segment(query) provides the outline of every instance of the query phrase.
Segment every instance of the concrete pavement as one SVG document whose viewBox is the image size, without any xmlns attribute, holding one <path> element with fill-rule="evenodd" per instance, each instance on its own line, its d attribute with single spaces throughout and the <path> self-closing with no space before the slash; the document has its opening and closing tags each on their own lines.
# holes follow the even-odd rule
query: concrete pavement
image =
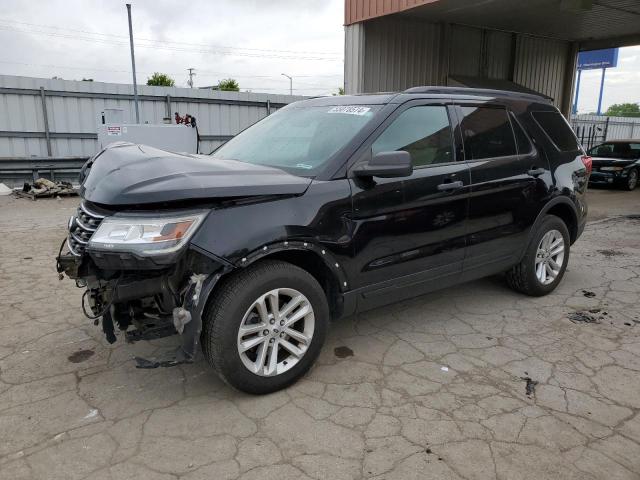
<svg viewBox="0 0 640 480">
<path fill-rule="evenodd" d="M 0 454 L 0 479 L 293 479 L 602 479 L 639 479 L 640 471 L 640 219 L 605 217 L 615 212 L 599 203 L 612 197 L 595 190 L 590 205 L 602 220 L 590 224 L 572 251 L 568 271 L 561 286 L 550 296 L 534 299 L 511 292 L 499 277 L 466 284 L 335 323 L 317 366 L 304 379 L 288 390 L 259 398 L 239 393 L 222 384 L 201 357 L 195 364 L 166 369 L 136 370 L 133 355 L 149 356 L 179 342 L 177 337 L 151 342 L 106 344 L 99 329 L 80 313 L 80 291 L 68 279 L 58 282 L 52 261 L 65 234 L 65 225 L 77 199 L 31 201 L 0 197 Z M 640 192 L 631 192 L 621 203 L 630 213 L 640 213 Z"/>
</svg>

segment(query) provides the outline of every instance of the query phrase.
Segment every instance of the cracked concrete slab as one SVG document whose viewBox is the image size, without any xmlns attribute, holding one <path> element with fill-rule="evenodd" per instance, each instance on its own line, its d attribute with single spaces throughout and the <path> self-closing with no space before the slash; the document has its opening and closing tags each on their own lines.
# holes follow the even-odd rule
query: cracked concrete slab
<svg viewBox="0 0 640 480">
<path fill-rule="evenodd" d="M 640 219 L 607 216 L 606 208 L 596 204 L 610 192 L 593 191 L 590 199 L 601 219 L 590 224 L 572 251 L 566 278 L 554 294 L 541 298 L 528 298 L 509 291 L 500 277 L 479 280 L 334 323 L 317 365 L 302 381 L 284 391 L 258 398 L 233 391 L 217 378 L 201 357 L 194 364 L 152 371 L 135 369 L 134 355 L 148 356 L 179 341 L 175 338 L 135 344 L 106 344 L 99 329 L 83 317 L 79 308 L 81 291 L 68 281 L 58 283 L 52 262 L 77 199 L 31 201 L 0 198 L 0 227 L 5 239 L 0 254 L 0 479 L 311 479 L 581 479 L 640 479 Z M 572 323 L 567 314 L 584 311 L 596 317 L 596 323 Z M 630 192 L 626 198 L 640 213 L 640 192 Z M 538 382 L 530 395 L 526 395 L 524 377 Z"/>
</svg>

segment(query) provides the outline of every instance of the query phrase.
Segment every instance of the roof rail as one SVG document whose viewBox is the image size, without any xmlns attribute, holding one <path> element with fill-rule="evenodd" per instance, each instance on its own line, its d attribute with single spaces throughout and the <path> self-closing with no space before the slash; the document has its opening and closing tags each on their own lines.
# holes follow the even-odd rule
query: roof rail
<svg viewBox="0 0 640 480">
<path fill-rule="evenodd" d="M 509 90 L 485 89 L 478 88 L 462 87 L 428 86 L 419 86 L 407 89 L 402 93 L 411 94 L 425 94 L 429 93 L 434 94 L 447 94 L 470 95 L 486 95 L 508 97 L 519 98 L 526 97 L 548 101 L 552 99 L 542 94 L 537 94 L 527 93 Z"/>
</svg>

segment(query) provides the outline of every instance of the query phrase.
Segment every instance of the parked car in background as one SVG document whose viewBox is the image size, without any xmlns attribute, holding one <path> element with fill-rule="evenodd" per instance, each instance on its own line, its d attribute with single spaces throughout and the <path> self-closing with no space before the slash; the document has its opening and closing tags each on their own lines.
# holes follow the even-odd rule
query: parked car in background
<svg viewBox="0 0 640 480">
<path fill-rule="evenodd" d="M 608 185 L 617 186 L 629 190 L 634 190 L 638 184 L 640 173 L 640 139 L 633 140 L 611 140 L 591 148 L 588 153 L 593 157 L 593 170 L 589 180 L 590 184 L 599 185 Z"/>
<path fill-rule="evenodd" d="M 536 297 L 552 292 L 560 283 L 568 264 L 570 247 L 583 232 L 587 216 L 586 193 L 591 163 L 564 117 L 546 98 L 504 91 L 455 88 L 419 87 L 399 93 L 309 99 L 286 106 L 233 138 L 209 156 L 170 153 L 142 145 L 114 144 L 87 162 L 81 174 L 81 206 L 69 222 L 65 252 L 58 255 L 58 268 L 84 289 L 83 307 L 88 318 L 102 317 L 102 327 L 110 342 L 115 341 L 114 325 L 132 341 L 179 333 L 183 336 L 182 347 L 170 358 L 138 361 L 140 367 L 150 368 L 192 361 L 201 340 L 206 359 L 226 382 L 245 392 L 266 393 L 286 387 L 302 376 L 317 359 L 331 320 L 504 271 L 510 288 Z"/>
</svg>

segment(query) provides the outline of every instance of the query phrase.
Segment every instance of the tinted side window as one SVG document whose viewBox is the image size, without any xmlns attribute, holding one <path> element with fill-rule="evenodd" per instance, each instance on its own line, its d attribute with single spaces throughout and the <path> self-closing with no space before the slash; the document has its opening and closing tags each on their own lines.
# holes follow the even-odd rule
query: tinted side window
<svg viewBox="0 0 640 480">
<path fill-rule="evenodd" d="M 533 117 L 559 150 L 569 152 L 571 152 L 579 150 L 577 139 L 575 135 L 563 116 L 558 112 L 549 111 L 547 112 L 532 112 Z"/>
<path fill-rule="evenodd" d="M 527 154 L 531 152 L 533 148 L 531 142 L 529 138 L 524 131 L 523 128 L 517 120 L 513 114 L 511 118 L 512 125 L 516 140 L 519 155 Z"/>
<path fill-rule="evenodd" d="M 398 116 L 377 139 L 372 146 L 372 151 L 374 155 L 381 152 L 398 151 L 406 151 L 410 153 L 413 161 L 413 165 L 418 167 L 438 163 L 444 163 L 453 161 L 452 136 L 451 128 L 446 107 L 442 106 L 420 106 L 407 109 Z"/>
<path fill-rule="evenodd" d="M 516 145 L 512 128 L 506 110 L 501 108 L 464 106 L 460 108 L 463 116 L 461 125 L 465 149 L 465 156 L 467 160 L 472 160 L 517 155 Z"/>
</svg>

